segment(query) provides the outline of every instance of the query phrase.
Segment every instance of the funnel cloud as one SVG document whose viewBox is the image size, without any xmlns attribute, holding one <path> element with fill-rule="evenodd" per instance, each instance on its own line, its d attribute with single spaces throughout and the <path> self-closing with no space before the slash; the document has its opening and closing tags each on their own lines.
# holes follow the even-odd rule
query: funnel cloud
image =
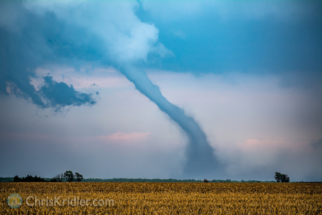
<svg viewBox="0 0 322 215">
<path fill-rule="evenodd" d="M 173 121 L 177 123 L 180 127 L 186 134 L 189 140 L 186 151 L 186 162 L 183 173 L 183 178 L 192 178 L 197 176 L 202 177 L 216 177 L 216 175 L 218 179 L 220 168 L 220 163 L 214 155 L 214 150 L 207 141 L 207 137 L 198 124 L 192 117 L 186 115 L 183 109 L 180 108 L 168 101 L 161 93 L 159 87 L 153 84 L 143 71 L 140 71 L 134 67 L 130 66 L 126 66 L 121 70 L 124 75 L 134 84 L 137 90 L 138 90 L 147 97 L 154 103 L 158 106 L 160 110 L 167 114 Z"/>
</svg>

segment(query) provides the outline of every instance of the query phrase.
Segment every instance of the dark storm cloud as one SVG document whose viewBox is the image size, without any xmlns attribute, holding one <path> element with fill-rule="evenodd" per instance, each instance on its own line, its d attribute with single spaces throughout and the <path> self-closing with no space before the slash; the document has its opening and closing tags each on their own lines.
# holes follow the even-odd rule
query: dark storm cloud
<svg viewBox="0 0 322 215">
<path fill-rule="evenodd" d="M 174 71 L 189 71 L 196 74 L 208 72 L 215 73 L 238 71 L 253 74 L 259 74 L 272 73 L 285 76 L 282 86 L 291 86 L 315 84 L 317 80 L 321 80 L 322 68 L 322 24 L 321 1 L 285 1 L 281 2 L 255 1 L 226 2 L 220 1 L 212 7 L 204 8 L 203 14 L 187 16 L 182 14 L 189 13 L 183 10 L 184 6 L 188 7 L 192 3 L 172 2 L 167 3 L 153 2 L 147 2 L 148 11 L 140 10 L 138 16 L 147 21 L 152 22 L 160 29 L 160 41 L 176 55 L 172 58 L 162 60 L 162 69 Z M 175 31 L 181 30 L 186 36 L 182 39 L 170 30 Z M 176 12 L 168 16 L 167 11 L 172 9 Z M 166 4 L 170 8 L 164 10 Z M 165 12 L 164 16 L 160 13 Z"/>
<path fill-rule="evenodd" d="M 80 65 L 80 61 L 85 60 L 90 60 L 94 61 L 100 57 L 99 50 L 92 41 L 91 45 L 86 45 L 85 40 L 99 41 L 87 35 L 85 30 L 68 25 L 58 20 L 53 13 L 47 12 L 42 15 L 29 12 L 20 2 L 13 2 L 2 1 L 0 4 L 2 16 L 1 15 L 0 30 L 0 94 L 7 95 L 11 93 L 26 99 L 30 99 L 36 105 L 43 108 L 71 105 L 79 106 L 86 103 L 91 104 L 95 104 L 91 94 L 80 93 L 63 83 L 55 83 L 49 77 L 45 78 L 45 85 L 39 93 L 34 86 L 30 84 L 30 78 L 36 76 L 34 70 L 39 66 L 58 63 L 70 64 L 76 67 Z M 79 36 L 79 40 L 74 40 L 75 36 Z M 44 103 L 44 99 L 50 101 Z"/>
<path fill-rule="evenodd" d="M 72 105 L 79 106 L 83 104 L 89 104 L 93 105 L 97 102 L 93 99 L 91 94 L 81 93 L 76 91 L 73 87 L 74 86 L 69 86 L 66 84 L 62 82 L 58 83 L 58 82 L 52 80 L 52 77 L 48 76 L 44 78 L 45 81 L 45 85 L 41 87 L 39 91 L 41 95 L 49 101 L 49 106 L 56 107 L 63 107 L 68 105 Z"/>
</svg>

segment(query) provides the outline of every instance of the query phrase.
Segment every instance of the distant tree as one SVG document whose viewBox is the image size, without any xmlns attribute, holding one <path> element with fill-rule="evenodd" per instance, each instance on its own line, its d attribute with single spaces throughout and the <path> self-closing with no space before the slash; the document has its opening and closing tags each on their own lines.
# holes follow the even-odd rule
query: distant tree
<svg viewBox="0 0 322 215">
<path fill-rule="evenodd" d="M 76 172 L 74 176 L 77 182 L 78 181 L 79 182 L 83 180 L 83 176 L 77 172 Z"/>
<path fill-rule="evenodd" d="M 61 174 L 57 174 L 54 178 L 58 181 L 56 182 L 62 182 L 64 177 L 64 174 L 62 173 Z"/>
<path fill-rule="evenodd" d="M 53 182 L 62 182 L 64 177 L 64 175 L 62 172 L 61 174 L 57 174 L 57 175 L 49 181 Z"/>
<path fill-rule="evenodd" d="M 275 176 L 274 177 L 277 182 L 281 182 L 282 178 L 282 174 L 278 172 L 275 172 Z"/>
<path fill-rule="evenodd" d="M 283 174 L 282 175 L 282 180 L 280 181 L 285 182 L 289 182 L 290 180 L 288 176 L 289 175 Z"/>
<path fill-rule="evenodd" d="M 14 182 L 21 182 L 22 181 L 21 178 L 17 177 L 19 176 L 17 174 L 14 178 Z"/>
<path fill-rule="evenodd" d="M 64 174 L 64 178 L 69 182 L 75 181 L 74 180 L 74 176 L 72 171 L 66 171 Z"/>
<path fill-rule="evenodd" d="M 204 179 L 204 182 L 207 183 L 209 181 L 206 179 Z"/>
<path fill-rule="evenodd" d="M 274 177 L 277 182 L 289 182 L 290 180 L 288 176 L 289 175 L 278 173 L 280 172 L 275 172 L 275 176 Z"/>
</svg>

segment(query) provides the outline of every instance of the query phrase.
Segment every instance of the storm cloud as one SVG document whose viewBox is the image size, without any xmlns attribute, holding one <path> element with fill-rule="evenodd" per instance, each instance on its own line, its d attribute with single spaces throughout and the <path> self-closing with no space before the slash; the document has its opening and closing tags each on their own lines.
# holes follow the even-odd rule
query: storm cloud
<svg viewBox="0 0 322 215">
<path fill-rule="evenodd" d="M 79 42 L 64 35 L 71 30 L 80 31 L 59 21 L 53 13 L 48 12 L 41 15 L 30 12 L 25 8 L 21 2 L 15 2 L 1 1 L 0 43 L 0 93 L 4 95 L 14 94 L 16 96 L 31 100 L 36 105 L 42 108 L 46 108 L 50 107 L 54 108 L 68 106 L 68 105 L 77 106 L 84 104 L 88 104 L 92 105 L 96 103 L 93 98 L 92 94 L 82 93 L 77 91 L 63 83 L 56 83 L 49 77 L 43 77 L 44 85 L 39 92 L 30 82 L 30 78 L 36 77 L 35 68 L 48 64 L 65 63 L 71 64 L 75 63 L 74 59 L 80 60 L 89 56 L 93 58 L 96 54 L 89 54 L 91 47 L 84 47 L 79 44 L 74 44 Z M 87 51 L 84 55 L 84 49 Z"/>
</svg>

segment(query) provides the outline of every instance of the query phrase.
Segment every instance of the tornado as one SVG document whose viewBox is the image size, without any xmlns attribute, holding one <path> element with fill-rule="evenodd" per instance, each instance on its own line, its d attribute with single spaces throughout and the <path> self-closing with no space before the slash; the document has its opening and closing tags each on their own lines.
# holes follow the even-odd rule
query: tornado
<svg viewBox="0 0 322 215">
<path fill-rule="evenodd" d="M 123 66 L 120 70 L 126 77 L 130 81 L 135 85 L 136 89 L 157 105 L 159 109 L 169 116 L 186 134 L 188 138 L 188 142 L 185 155 L 186 155 L 186 162 L 183 171 L 182 178 L 210 178 L 219 177 L 220 171 L 220 164 L 218 160 L 214 155 L 214 150 L 207 141 L 207 137 L 198 124 L 192 117 L 186 115 L 183 109 L 182 109 L 168 101 L 161 93 L 159 87 L 153 83 L 147 76 L 145 72 L 132 66 Z"/>
</svg>

